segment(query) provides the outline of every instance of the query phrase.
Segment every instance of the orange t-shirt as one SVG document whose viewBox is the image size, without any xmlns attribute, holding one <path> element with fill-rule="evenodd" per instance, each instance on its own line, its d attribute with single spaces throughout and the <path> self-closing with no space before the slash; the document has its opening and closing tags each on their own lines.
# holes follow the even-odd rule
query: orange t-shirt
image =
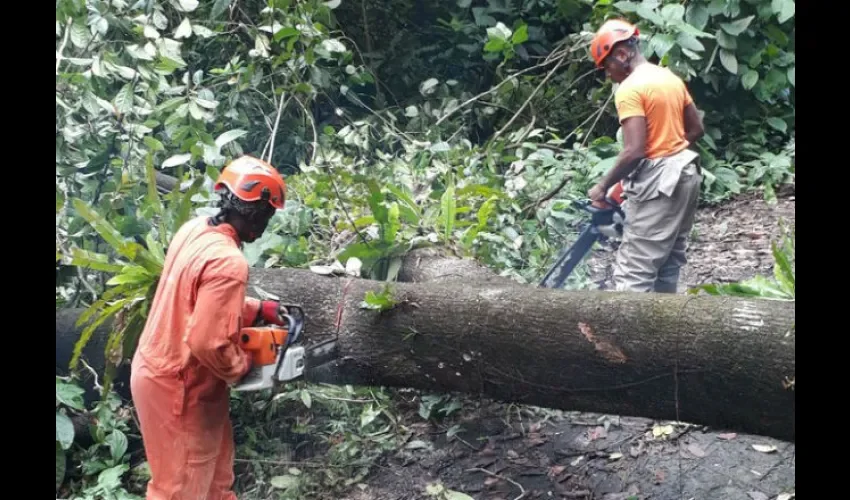
<svg viewBox="0 0 850 500">
<path fill-rule="evenodd" d="M 684 108 L 694 101 L 682 80 L 668 69 L 649 63 L 644 63 L 636 68 L 620 85 L 615 95 L 615 101 L 620 123 L 630 117 L 640 116 L 645 117 L 647 122 L 646 157 L 652 159 L 671 155 L 679 152 L 690 146 L 685 134 L 684 117 Z"/>
</svg>

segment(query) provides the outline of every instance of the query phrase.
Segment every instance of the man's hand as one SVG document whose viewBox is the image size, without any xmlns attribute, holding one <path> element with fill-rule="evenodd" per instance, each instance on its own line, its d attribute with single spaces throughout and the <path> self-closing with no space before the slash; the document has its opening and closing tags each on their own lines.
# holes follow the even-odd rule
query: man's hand
<svg viewBox="0 0 850 500">
<path fill-rule="evenodd" d="M 604 201 L 606 195 L 606 191 L 607 191 L 602 183 L 599 183 L 594 186 L 588 191 L 588 196 L 592 202 L 599 202 Z"/>
</svg>

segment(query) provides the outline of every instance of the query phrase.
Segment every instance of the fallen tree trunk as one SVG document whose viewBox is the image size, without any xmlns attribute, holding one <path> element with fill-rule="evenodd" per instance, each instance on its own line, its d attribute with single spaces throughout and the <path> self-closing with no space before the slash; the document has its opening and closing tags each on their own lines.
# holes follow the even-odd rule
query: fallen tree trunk
<svg viewBox="0 0 850 500">
<path fill-rule="evenodd" d="M 516 284 L 504 278 L 475 280 L 453 279 L 390 285 L 396 305 L 386 312 L 361 308 L 366 291 L 381 292 L 387 283 L 344 277 L 324 277 L 305 270 L 251 269 L 251 283 L 290 302 L 302 305 L 308 315 L 305 333 L 312 343 L 338 336 L 341 358 L 328 370 L 318 374 L 313 381 L 342 384 L 397 386 L 437 391 L 460 391 L 506 401 L 554 408 L 683 421 L 795 441 L 795 393 L 783 387 L 783 379 L 795 376 L 794 303 L 721 297 L 557 291 Z M 432 266 L 445 268 L 439 257 L 432 257 Z M 433 275 L 432 270 L 419 270 L 420 276 Z M 337 310 L 343 312 L 337 333 Z"/>
</svg>

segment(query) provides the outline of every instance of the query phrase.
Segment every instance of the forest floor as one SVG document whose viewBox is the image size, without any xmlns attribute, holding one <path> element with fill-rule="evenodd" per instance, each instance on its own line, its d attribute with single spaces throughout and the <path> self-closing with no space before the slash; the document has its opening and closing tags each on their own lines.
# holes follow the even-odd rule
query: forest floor
<svg viewBox="0 0 850 500">
<path fill-rule="evenodd" d="M 427 487 L 435 494 L 435 485 L 464 493 L 476 499 L 511 500 L 540 498 L 602 500 L 788 500 L 795 497 L 795 444 L 767 438 L 644 419 L 582 413 L 570 413 L 466 398 L 460 416 L 437 426 L 415 416 L 417 405 L 412 403 L 406 409 L 416 433 L 404 448 L 383 458 L 371 474 L 345 496 L 343 500 L 452 498 L 428 496 Z M 689 260 L 681 279 L 683 289 L 701 284 L 737 281 L 760 274 L 772 276 L 771 242 L 780 236 L 780 219 L 792 226 L 795 218 L 795 200 L 793 188 L 780 194 L 776 204 L 768 204 L 759 196 L 745 195 L 719 205 L 700 208 L 688 254 Z M 589 259 L 591 276 L 601 281 L 610 276 L 613 251 L 603 248 Z M 465 430 L 447 439 L 446 428 L 458 424 Z"/>
</svg>

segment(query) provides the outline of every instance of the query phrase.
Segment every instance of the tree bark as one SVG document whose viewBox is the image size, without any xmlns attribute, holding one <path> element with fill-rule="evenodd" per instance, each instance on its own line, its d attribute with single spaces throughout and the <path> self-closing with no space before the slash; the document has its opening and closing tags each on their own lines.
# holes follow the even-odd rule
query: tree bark
<svg viewBox="0 0 850 500">
<path fill-rule="evenodd" d="M 724 297 L 559 291 L 518 284 L 504 278 L 456 279 L 389 284 L 396 305 L 386 312 L 361 308 L 367 290 L 380 294 L 386 283 L 346 277 L 325 277 L 301 269 L 251 269 L 251 284 L 280 296 L 284 302 L 302 305 L 308 316 L 304 335 L 310 344 L 337 337 L 340 359 L 310 379 L 315 382 L 406 387 L 445 392 L 458 391 L 507 401 L 553 408 L 683 421 L 795 441 L 795 393 L 782 385 L 784 380 L 795 375 L 794 303 Z M 437 269 L 468 264 L 431 255 L 430 260 L 420 260 L 418 268 L 405 270 L 405 276 L 433 276 Z"/>
</svg>

